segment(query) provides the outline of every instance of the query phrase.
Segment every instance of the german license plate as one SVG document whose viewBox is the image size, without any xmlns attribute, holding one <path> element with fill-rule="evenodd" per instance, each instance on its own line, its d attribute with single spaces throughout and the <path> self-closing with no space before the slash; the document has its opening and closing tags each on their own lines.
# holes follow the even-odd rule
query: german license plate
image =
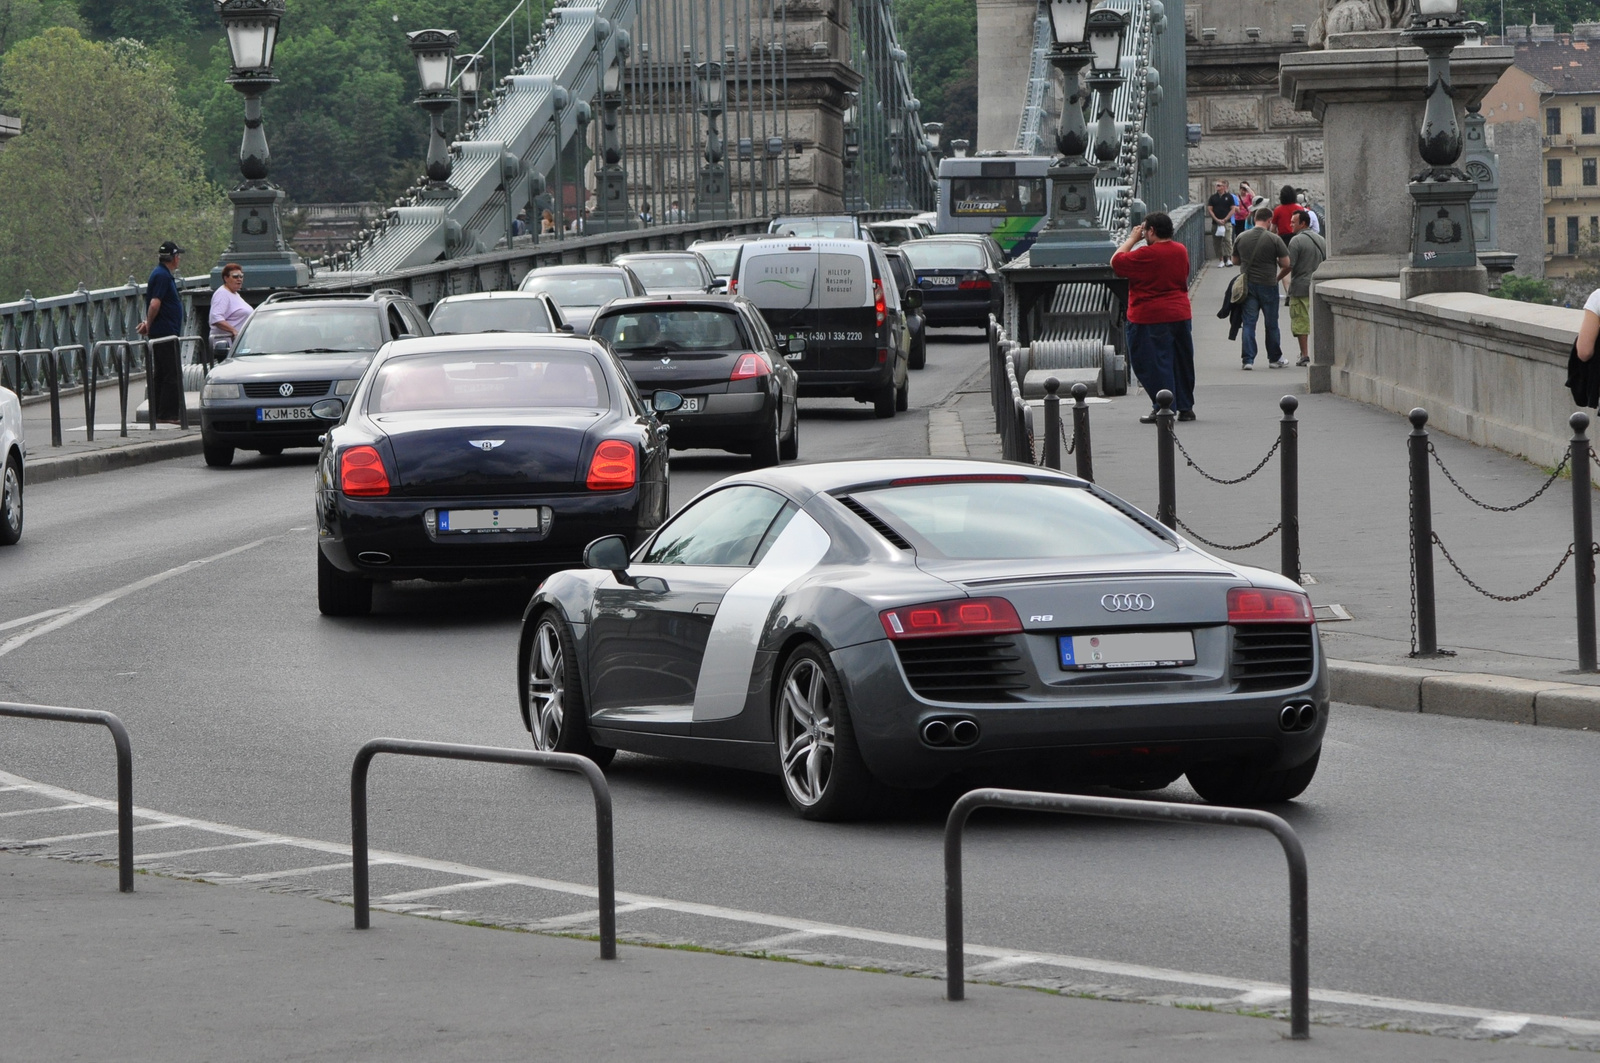
<svg viewBox="0 0 1600 1063">
<path fill-rule="evenodd" d="M 1061 636 L 1059 640 L 1061 667 L 1068 670 L 1175 667 L 1194 664 L 1196 660 L 1192 631 L 1174 631 L 1170 632 L 1123 632 Z"/>
<path fill-rule="evenodd" d="M 511 531 L 539 531 L 541 527 L 541 511 L 539 507 L 505 509 L 441 509 L 437 511 L 437 528 L 439 533 L 480 533 Z"/>
<path fill-rule="evenodd" d="M 270 407 L 266 408 L 257 408 L 256 417 L 257 422 L 286 421 L 309 421 L 315 419 L 310 407 Z"/>
</svg>

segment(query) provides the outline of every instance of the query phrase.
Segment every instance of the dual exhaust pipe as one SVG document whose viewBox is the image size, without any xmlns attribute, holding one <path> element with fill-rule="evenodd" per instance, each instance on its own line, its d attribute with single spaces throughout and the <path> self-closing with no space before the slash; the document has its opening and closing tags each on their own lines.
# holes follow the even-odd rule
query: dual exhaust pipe
<svg viewBox="0 0 1600 1063">
<path fill-rule="evenodd" d="M 1298 732 L 1308 730 L 1315 725 L 1317 718 L 1317 708 L 1313 703 L 1305 702 L 1284 706 L 1280 711 L 1278 719 L 1280 729 L 1285 732 Z"/>
<path fill-rule="evenodd" d="M 965 747 L 974 745 L 978 740 L 980 733 L 979 725 L 975 720 L 965 717 L 935 717 L 924 722 L 920 731 L 922 739 L 927 745 L 938 747 Z"/>
</svg>

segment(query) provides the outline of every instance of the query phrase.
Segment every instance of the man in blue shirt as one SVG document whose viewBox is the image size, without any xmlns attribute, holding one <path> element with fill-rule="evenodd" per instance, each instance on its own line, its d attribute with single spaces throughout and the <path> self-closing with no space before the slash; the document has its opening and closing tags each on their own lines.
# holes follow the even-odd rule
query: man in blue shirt
<svg viewBox="0 0 1600 1063">
<path fill-rule="evenodd" d="M 148 309 L 146 317 L 135 330 L 152 340 L 180 336 L 183 322 L 183 311 L 176 280 L 183 248 L 169 240 L 162 243 L 158 252 L 158 264 L 149 276 L 147 288 Z M 147 372 L 151 373 L 151 416 L 156 423 L 178 424 L 183 403 L 180 351 L 181 343 L 168 342 L 152 345 Z"/>
</svg>

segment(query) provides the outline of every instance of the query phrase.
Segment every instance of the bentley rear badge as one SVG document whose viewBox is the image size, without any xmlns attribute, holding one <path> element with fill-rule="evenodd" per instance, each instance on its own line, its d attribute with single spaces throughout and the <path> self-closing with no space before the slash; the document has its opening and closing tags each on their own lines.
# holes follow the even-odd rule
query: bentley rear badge
<svg viewBox="0 0 1600 1063">
<path fill-rule="evenodd" d="M 485 439 L 486 440 L 468 440 L 469 444 L 486 452 L 490 451 L 502 445 L 506 441 Z"/>
</svg>

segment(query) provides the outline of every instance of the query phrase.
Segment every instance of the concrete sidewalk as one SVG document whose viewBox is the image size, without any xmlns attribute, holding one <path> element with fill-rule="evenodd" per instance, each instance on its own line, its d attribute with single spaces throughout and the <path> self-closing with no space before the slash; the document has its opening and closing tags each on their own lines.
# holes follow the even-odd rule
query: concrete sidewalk
<svg viewBox="0 0 1600 1063">
<path fill-rule="evenodd" d="M 0 947 L 11 971 L 0 1060 L 113 1059 L 126 1061 L 341 1060 L 488 1061 L 538 1059 L 747 1061 L 1057 1059 L 1246 1063 L 1259 1060 L 1419 1061 L 1536 1059 L 1534 1046 L 1314 1025 L 1310 1042 L 1289 1042 L 1287 1022 L 1181 1008 L 1095 1001 L 1015 988 L 971 985 L 964 1003 L 945 1002 L 939 980 L 623 945 L 618 962 L 600 961 L 595 942 L 479 928 L 375 912 L 372 931 L 353 931 L 350 908 L 305 898 L 138 875 L 134 895 L 117 894 L 114 868 L 0 853 Z"/>
<path fill-rule="evenodd" d="M 1575 584 L 1570 562 L 1543 591 L 1519 602 L 1494 602 L 1471 589 L 1435 551 L 1439 643 L 1457 655 L 1425 660 L 1412 659 L 1406 418 L 1329 394 L 1307 394 L 1304 368 L 1269 369 L 1263 352 L 1252 371 L 1242 372 L 1238 341 L 1227 340 L 1227 322 L 1214 317 L 1233 269 L 1206 268 L 1193 295 L 1197 369 L 1196 422 L 1178 425 L 1179 440 L 1200 468 L 1221 479 L 1239 478 L 1260 461 L 1278 436 L 1281 396 L 1294 395 L 1299 404 L 1302 563 L 1330 656 L 1351 664 L 1335 670 L 1335 697 L 1368 705 L 1600 729 L 1600 676 L 1576 673 Z M 1473 505 L 1434 467 L 1431 481 L 1435 532 L 1469 577 L 1501 596 L 1522 594 L 1547 577 L 1573 540 L 1571 481 L 1559 477 L 1537 501 L 1513 513 L 1493 513 Z M 1241 486 L 1220 486 L 1203 479 L 1179 453 L 1177 481 L 1178 515 L 1196 534 L 1218 543 L 1246 543 L 1269 531 L 1279 520 L 1279 478 L 1276 460 Z M 1096 481 L 1153 513 L 1157 502 L 1156 430 L 1137 421 L 1151 406 L 1139 389 L 1091 408 Z M 1467 492 L 1501 507 L 1529 498 L 1551 475 L 1515 457 L 1433 433 L 1437 455 Z M 954 406 L 970 455 L 999 457 L 985 376 L 970 384 Z M 1281 551 L 1275 536 L 1256 548 L 1216 552 L 1276 571 Z M 1287 360 L 1298 357 L 1285 308 L 1280 315 Z"/>
<path fill-rule="evenodd" d="M 59 403 L 62 431 L 62 447 L 52 446 L 52 416 L 48 397 L 34 395 L 23 400 L 23 431 L 28 450 L 27 477 L 29 485 L 202 453 L 199 428 L 198 393 L 188 393 L 190 428 L 186 431 L 176 426 L 158 425 L 153 432 L 140 415 L 146 398 L 143 378 L 129 382 L 127 436 L 121 437 L 122 417 L 119 389 L 115 381 L 97 387 L 93 442 L 88 439 L 85 399 L 81 387 L 61 396 Z"/>
</svg>

